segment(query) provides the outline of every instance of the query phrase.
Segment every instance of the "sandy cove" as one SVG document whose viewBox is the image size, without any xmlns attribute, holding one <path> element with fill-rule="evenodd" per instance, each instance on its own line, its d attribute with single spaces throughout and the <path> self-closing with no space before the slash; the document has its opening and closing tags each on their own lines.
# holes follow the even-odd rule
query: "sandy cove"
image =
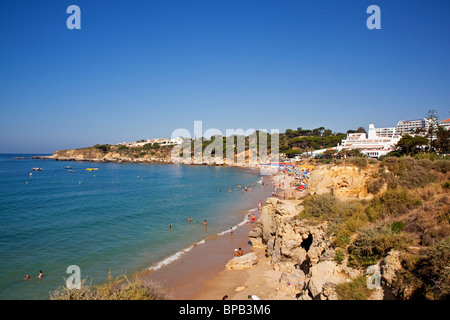
<svg viewBox="0 0 450 320">
<path fill-rule="evenodd" d="M 294 300 L 295 296 L 279 289 L 284 283 L 278 282 L 283 272 L 274 269 L 265 253 L 265 249 L 260 247 L 250 247 L 249 250 L 257 255 L 258 263 L 250 269 L 227 270 L 224 263 L 222 270 L 211 277 L 200 287 L 194 292 L 185 296 L 186 299 L 197 300 L 220 300 L 227 294 L 230 300 L 248 300 L 248 295 L 255 295 L 264 300 Z M 280 199 L 287 198 L 294 196 L 297 198 L 303 195 L 303 192 L 295 191 L 290 186 L 295 177 L 280 173 L 278 173 L 272 177 L 272 183 L 275 187 L 274 191 Z"/>
</svg>

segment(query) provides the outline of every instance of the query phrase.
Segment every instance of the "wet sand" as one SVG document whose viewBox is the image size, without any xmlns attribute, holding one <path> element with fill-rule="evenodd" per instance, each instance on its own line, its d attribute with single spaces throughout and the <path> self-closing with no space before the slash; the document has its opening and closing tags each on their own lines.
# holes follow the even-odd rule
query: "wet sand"
<svg viewBox="0 0 450 320">
<path fill-rule="evenodd" d="M 245 254 L 250 252 L 251 246 L 248 242 L 248 232 L 251 227 L 244 225 L 234 230 L 233 235 L 227 234 L 208 239 L 202 244 L 194 248 L 179 259 L 166 266 L 154 271 L 149 271 L 143 275 L 149 279 L 157 281 L 165 287 L 173 292 L 173 298 L 179 300 L 187 300 L 191 299 L 198 294 L 204 283 L 225 269 L 226 264 L 233 256 L 235 248 L 242 248 Z M 223 295 L 211 297 L 211 299 L 221 299 Z"/>
</svg>

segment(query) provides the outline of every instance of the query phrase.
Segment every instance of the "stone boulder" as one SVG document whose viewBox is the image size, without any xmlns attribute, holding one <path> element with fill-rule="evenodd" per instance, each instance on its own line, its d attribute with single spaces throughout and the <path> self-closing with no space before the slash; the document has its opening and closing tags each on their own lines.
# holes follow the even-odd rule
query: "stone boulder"
<svg viewBox="0 0 450 320">
<path fill-rule="evenodd" d="M 308 288 L 311 295 L 313 297 L 316 299 L 320 299 L 320 294 L 322 294 L 324 287 L 325 283 L 339 284 L 344 282 L 350 279 L 345 274 L 341 273 L 340 267 L 336 263 L 332 261 L 324 261 L 316 264 L 310 268 L 310 278 L 308 284 Z M 331 287 L 331 284 L 326 285 Z"/>
<path fill-rule="evenodd" d="M 306 277 L 305 273 L 301 270 L 296 268 L 292 274 L 291 273 L 283 272 L 280 277 L 279 281 L 281 285 L 282 290 L 287 291 L 293 293 L 301 292 L 303 289 L 305 285 L 306 281 Z"/>
<path fill-rule="evenodd" d="M 320 300 L 339 300 L 339 298 L 336 292 L 336 284 L 332 282 L 327 282 L 323 284 L 322 288 L 322 292 L 320 295 Z"/>
<path fill-rule="evenodd" d="M 381 263 L 381 269 L 380 267 L 382 281 L 383 280 L 389 287 L 391 287 L 396 276 L 396 272 L 402 268 L 400 252 L 395 250 L 391 250 Z"/>
<path fill-rule="evenodd" d="M 226 265 L 226 269 L 228 270 L 239 269 L 251 269 L 258 261 L 257 254 L 255 253 L 249 253 L 242 256 L 231 259 Z"/>
</svg>

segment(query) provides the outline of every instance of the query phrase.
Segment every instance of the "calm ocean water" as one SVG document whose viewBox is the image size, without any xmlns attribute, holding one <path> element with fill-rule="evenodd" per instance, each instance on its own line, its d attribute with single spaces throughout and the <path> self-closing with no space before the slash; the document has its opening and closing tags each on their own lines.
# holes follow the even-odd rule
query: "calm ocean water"
<svg viewBox="0 0 450 320">
<path fill-rule="evenodd" d="M 126 164 L 52 161 L 27 159 L 32 155 L 0 154 L 0 299 L 49 299 L 49 292 L 64 284 L 64 278 L 71 276 L 65 272 L 69 265 L 78 265 L 81 270 L 81 277 L 90 279 L 94 283 L 105 281 L 109 271 L 114 275 L 131 274 L 159 266 L 161 261 L 169 261 L 191 245 L 213 235 L 219 234 L 240 223 L 246 215 L 241 211 L 256 208 L 259 200 L 265 200 L 260 183 L 261 177 L 258 173 L 247 170 L 223 167 L 146 164 Z M 253 181 L 254 186 L 251 192 L 235 191 L 235 184 L 251 186 Z M 36 279 L 40 269 L 44 272 L 44 279 Z M 32 167 L 42 167 L 44 171 L 33 172 Z M 28 273 L 33 279 L 26 281 L 21 279 Z M 75 173 L 68 172 L 64 166 L 71 166 Z M 26 160 L 15 160 L 15 156 L 25 156 Z M 202 226 L 205 218 L 208 223 L 207 230 Z M 98 171 L 86 171 L 85 168 L 98 168 Z M 186 223 L 189 216 L 193 218 L 192 224 Z M 228 186 L 232 186 L 231 193 L 225 192 Z"/>
</svg>

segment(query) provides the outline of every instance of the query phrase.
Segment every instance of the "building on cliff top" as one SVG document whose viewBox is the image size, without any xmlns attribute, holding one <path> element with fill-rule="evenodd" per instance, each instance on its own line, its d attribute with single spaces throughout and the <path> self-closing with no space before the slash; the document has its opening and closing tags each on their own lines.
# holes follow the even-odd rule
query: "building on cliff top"
<svg viewBox="0 0 450 320">
<path fill-rule="evenodd" d="M 402 136 L 397 133 L 397 128 L 393 127 L 389 128 L 376 128 L 374 125 L 370 123 L 368 133 L 348 133 L 346 139 L 344 139 L 335 148 L 331 148 L 331 150 L 339 151 L 346 150 L 357 149 L 367 156 L 373 158 L 378 158 L 394 150 L 396 145 Z M 320 149 L 312 152 L 311 156 L 317 156 L 322 155 L 325 151 L 330 149 Z"/>
<path fill-rule="evenodd" d="M 347 134 L 347 138 L 343 140 L 338 144 L 337 149 L 339 151 L 343 150 L 358 149 L 363 153 L 369 157 L 378 158 L 394 150 L 395 146 L 402 136 L 398 134 L 396 128 L 375 128 L 374 124 L 370 124 L 368 134 L 364 133 L 351 133 Z"/>
</svg>

